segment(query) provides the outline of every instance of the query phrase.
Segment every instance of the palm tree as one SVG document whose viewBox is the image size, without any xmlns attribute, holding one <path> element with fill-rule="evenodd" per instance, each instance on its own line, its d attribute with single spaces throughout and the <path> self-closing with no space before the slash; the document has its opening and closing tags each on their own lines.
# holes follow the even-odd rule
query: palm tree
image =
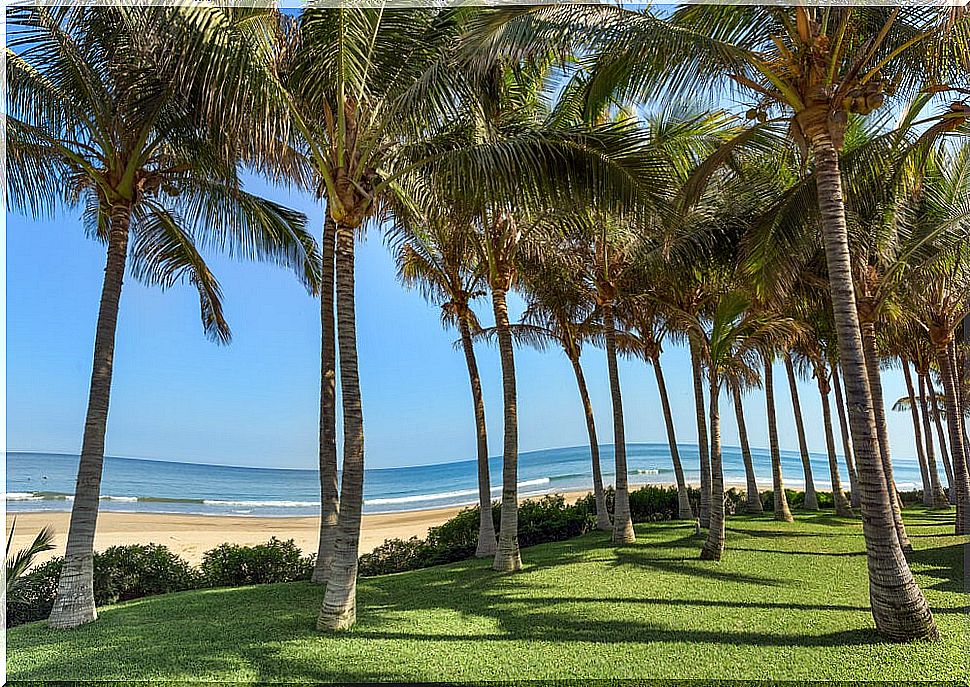
<svg viewBox="0 0 970 687">
<path fill-rule="evenodd" d="M 739 439 L 746 476 L 746 507 L 749 512 L 756 513 L 763 513 L 763 506 L 754 470 L 753 463 L 744 415 L 742 400 L 742 389 L 740 384 L 734 383 L 729 383 L 732 395 L 739 435 Z"/>
<path fill-rule="evenodd" d="M 742 382 L 750 383 L 757 378 L 755 366 L 763 353 L 782 342 L 784 336 L 789 335 L 794 323 L 791 319 L 767 317 L 749 308 L 751 302 L 739 292 L 731 291 L 720 296 L 713 310 L 709 326 L 697 321 L 692 328 L 702 343 L 708 371 L 710 399 L 712 486 L 711 513 L 708 537 L 700 555 L 701 559 L 720 560 L 724 547 L 724 481 L 720 439 L 719 390 L 726 379 L 733 378 L 735 384 Z"/>
<path fill-rule="evenodd" d="M 929 503 L 930 507 L 941 508 L 947 507 L 947 499 L 940 481 L 935 452 L 931 422 L 927 399 L 927 380 L 929 373 L 929 349 L 928 342 L 925 336 L 920 336 L 912 342 L 913 362 L 917 377 L 918 393 L 914 400 L 917 410 L 917 414 L 922 423 L 922 433 L 925 443 L 925 453 L 929 480 L 930 496 Z"/>
<path fill-rule="evenodd" d="M 321 513 L 317 554 L 310 581 L 319 584 L 327 584 L 333 561 L 339 515 L 339 494 L 336 434 L 336 355 L 334 297 L 336 224 L 328 214 L 324 220 L 321 245 L 322 263 L 320 297 L 321 347 L 320 406 L 318 458 L 321 493 Z"/>
<path fill-rule="evenodd" d="M 764 372 L 763 376 L 766 401 L 769 444 L 771 457 L 773 488 L 773 504 L 774 519 L 785 522 L 794 522 L 787 500 L 783 480 L 774 396 L 773 371 L 774 355 L 772 351 L 768 351 L 763 354 Z"/>
<path fill-rule="evenodd" d="M 575 283 L 575 273 L 559 264 L 551 264 L 546 260 L 539 264 L 530 260 L 522 269 L 522 285 L 528 301 L 521 323 L 511 326 L 514 337 L 519 341 L 541 349 L 552 343 L 560 347 L 571 364 L 577 384 L 588 433 L 597 521 L 597 528 L 604 531 L 612 531 L 612 524 L 608 510 L 600 463 L 599 447 L 593 410 L 580 358 L 584 342 L 597 336 L 600 331 L 595 309 L 591 308 L 580 285 Z"/>
<path fill-rule="evenodd" d="M 933 380 L 931 375 L 927 373 L 925 379 L 927 389 L 929 393 L 929 405 L 930 411 L 933 417 L 937 435 L 939 442 L 942 460 L 947 479 L 947 483 L 949 491 L 949 499 L 951 504 L 955 505 L 954 477 L 951 460 L 950 460 L 946 436 L 946 432 L 943 427 L 943 415 L 945 412 L 945 408 L 941 411 Z"/>
<path fill-rule="evenodd" d="M 485 410 L 481 381 L 474 349 L 473 335 L 482 330 L 472 306 L 472 301 L 485 293 L 483 289 L 483 276 L 477 264 L 477 255 L 472 239 L 461 217 L 432 217 L 424 227 L 403 228 L 405 238 L 397 251 L 397 265 L 399 278 L 406 286 L 419 288 L 426 299 L 437 303 L 441 308 L 443 326 L 457 326 L 469 376 L 476 430 L 479 503 L 479 532 L 476 557 L 494 556 L 496 549 L 496 537 L 491 505 L 491 488 Z M 398 213 L 399 218 L 405 213 Z"/>
<path fill-rule="evenodd" d="M 305 217 L 270 201 L 245 192 L 236 174 L 242 152 L 233 142 L 238 132 L 222 129 L 225 119 L 200 119 L 184 93 L 177 69 L 161 69 L 146 59 L 154 34 L 141 29 L 160 20 L 151 10 L 114 7 L 64 8 L 21 7 L 8 12 L 8 187 L 13 206 L 36 216 L 52 213 L 59 203 L 82 208 L 87 232 L 106 245 L 106 264 L 94 346 L 93 367 L 78 475 L 66 547 L 65 563 L 50 620 L 51 627 L 73 627 L 96 619 L 92 563 L 120 297 L 126 271 L 141 281 L 164 288 L 186 280 L 198 290 L 205 333 L 216 342 L 227 343 L 231 333 L 223 316 L 219 284 L 203 260 L 199 246 L 223 247 L 249 258 L 267 259 L 295 268 L 311 289 L 319 278 L 319 259 L 314 241 L 304 230 Z"/>
<path fill-rule="evenodd" d="M 831 378 L 836 404 L 836 408 L 839 419 L 842 442 L 843 454 L 849 476 L 851 497 L 850 502 L 852 508 L 859 508 L 861 504 L 861 492 L 859 488 L 847 418 L 841 383 L 841 373 L 837 364 L 833 363 L 830 365 L 832 372 Z"/>
<path fill-rule="evenodd" d="M 312 182 L 325 200 L 334 235 L 334 297 L 343 422 L 343 459 L 336 532 L 326 593 L 317 624 L 320 629 L 339 630 L 351 627 L 356 620 L 356 577 L 363 493 L 364 453 L 363 420 L 357 357 L 354 267 L 355 235 L 378 213 L 404 169 L 408 169 L 408 141 L 422 132 L 428 122 L 435 121 L 451 99 L 450 81 L 445 76 L 448 52 L 460 29 L 453 13 L 425 9 L 335 8 L 312 6 L 302 11 L 282 79 L 288 88 L 287 115 L 298 135 L 297 147 L 304 155 Z M 330 415 L 325 393 L 321 398 L 321 435 L 329 435 Z M 332 368 L 326 341 L 322 347 L 322 367 L 325 379 Z M 332 474 L 334 459 L 322 457 L 322 467 Z M 326 451 L 333 450 L 327 438 Z M 324 329 L 324 340 L 331 335 Z"/>
<path fill-rule="evenodd" d="M 804 474 L 805 489 L 804 508 L 811 510 L 818 510 L 818 503 L 814 485 L 801 408 L 797 387 L 796 375 L 790 353 L 786 352 L 782 356 L 786 370 L 791 398 L 793 412 Z"/>
<path fill-rule="evenodd" d="M 625 298 L 621 303 L 620 318 L 629 330 L 618 342 L 622 348 L 641 358 L 653 369 L 663 414 L 669 449 L 674 470 L 678 494 L 678 519 L 693 520 L 695 516 L 690 503 L 689 494 L 677 443 L 675 426 L 666 383 L 662 368 L 661 359 L 663 341 L 668 333 L 668 329 L 659 314 L 657 305 L 652 298 Z M 650 275 L 646 280 L 653 282 L 662 275 Z"/>
<path fill-rule="evenodd" d="M 829 465 L 831 486 L 836 514 L 845 517 L 849 517 L 853 515 L 850 504 L 842 489 L 837 460 L 834 433 L 829 396 L 831 389 L 829 381 L 829 369 L 825 366 L 824 358 L 820 356 L 813 359 L 814 374 L 819 390 L 823 415 L 823 421 Z"/>
<path fill-rule="evenodd" d="M 913 425 L 917 457 L 921 474 L 921 482 L 923 489 L 923 504 L 928 507 L 934 505 L 935 497 L 934 489 L 930 482 L 927 458 L 920 419 L 908 356 L 902 355 L 900 360 L 907 392 L 906 401 L 907 399 Z M 902 410 L 897 401 L 894 409 Z"/>
</svg>

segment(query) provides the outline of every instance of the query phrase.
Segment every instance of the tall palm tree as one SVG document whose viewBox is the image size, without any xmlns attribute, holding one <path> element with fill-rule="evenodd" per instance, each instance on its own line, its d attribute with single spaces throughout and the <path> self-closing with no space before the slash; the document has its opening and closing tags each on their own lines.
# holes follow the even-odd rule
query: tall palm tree
<svg viewBox="0 0 970 687">
<path fill-rule="evenodd" d="M 8 12 L 8 187 L 13 206 L 36 216 L 52 213 L 58 204 L 82 208 L 88 234 L 106 245 L 106 264 L 94 345 L 93 366 L 78 474 L 66 547 L 65 563 L 49 623 L 55 628 L 73 627 L 96 619 L 93 589 L 93 553 L 120 299 L 125 272 L 144 282 L 164 288 L 186 280 L 198 290 L 205 333 L 216 342 L 227 343 L 231 333 L 223 315 L 221 289 L 200 253 L 200 246 L 223 247 L 247 257 L 270 260 L 293 267 L 312 289 L 319 277 L 319 258 L 314 241 L 304 230 L 305 217 L 273 202 L 243 191 L 236 168 L 245 152 L 233 144 L 235 136 L 246 133 L 224 129 L 225 119 L 200 117 L 184 87 L 182 70 L 148 60 L 163 17 L 150 10 L 109 6 L 84 8 L 18 8 Z"/>
<path fill-rule="evenodd" d="M 364 454 L 363 417 L 357 360 L 354 263 L 356 233 L 378 214 L 404 169 L 409 168 L 407 143 L 448 108 L 452 94 L 449 79 L 444 78 L 450 49 L 460 30 L 453 13 L 428 9 L 338 8 L 310 6 L 301 13 L 284 72 L 287 113 L 298 136 L 297 146 L 308 161 L 308 174 L 325 201 L 334 232 L 334 288 L 337 356 L 339 360 L 343 427 L 343 459 L 337 523 L 326 593 L 317 624 L 320 629 L 339 630 L 351 627 L 356 620 L 356 577 L 363 492 Z M 330 416 L 323 393 L 321 399 L 321 434 L 329 433 Z M 331 368 L 326 341 L 322 347 L 322 366 L 325 378 Z M 327 472 L 332 471 L 332 460 L 327 460 Z"/>
<path fill-rule="evenodd" d="M 742 293 L 731 291 L 720 296 L 712 312 L 709 325 L 705 326 L 703 322 L 696 322 L 693 328 L 698 334 L 707 364 L 710 394 L 712 488 L 711 513 L 708 536 L 700 555 L 701 559 L 720 560 L 724 549 L 724 481 L 720 438 L 719 389 L 729 378 L 750 383 L 758 377 L 755 368 L 764 353 L 783 342 L 784 337 L 791 334 L 794 322 L 788 318 L 767 317 L 756 310 L 749 309 L 750 301 Z"/>
<path fill-rule="evenodd" d="M 771 458 L 773 489 L 773 507 L 774 519 L 786 522 L 794 522 L 788 503 L 783 481 L 774 394 L 773 372 L 774 352 L 768 351 L 763 354 L 763 361 L 764 371 L 763 376 L 766 401 L 769 446 Z"/>
<path fill-rule="evenodd" d="M 831 389 L 829 381 L 829 372 L 823 358 L 820 356 L 813 359 L 814 375 L 818 386 L 821 402 L 827 453 L 829 462 L 830 480 L 836 514 L 845 517 L 849 517 L 853 515 L 850 504 L 842 489 L 837 459 L 833 425 L 829 396 Z"/>
<path fill-rule="evenodd" d="M 580 358 L 584 342 L 599 336 L 600 326 L 596 319 L 597 312 L 590 305 L 581 286 L 575 283 L 575 274 L 561 264 L 549 261 L 546 255 L 539 261 L 530 260 L 522 266 L 522 286 L 528 301 L 520 323 L 512 326 L 513 335 L 519 341 L 543 350 L 550 343 L 561 348 L 571 365 L 576 380 L 587 428 L 589 440 L 594 499 L 596 506 L 597 528 L 604 531 L 612 531 L 612 522 L 608 512 L 600 462 L 599 447 L 592 405 Z"/>
<path fill-rule="evenodd" d="M 742 399 L 742 389 L 740 384 L 730 383 L 733 405 L 734 405 L 739 435 L 739 439 L 746 476 L 746 507 L 749 512 L 756 513 L 763 513 L 763 507 L 755 473 L 753 463 L 744 415 Z"/>
<path fill-rule="evenodd" d="M 940 411 L 939 401 L 935 390 L 935 386 L 931 375 L 927 373 L 925 380 L 928 393 L 930 411 L 933 417 L 940 448 L 941 456 L 945 471 L 951 504 L 955 505 L 954 477 L 953 473 L 952 464 L 949 455 L 946 433 L 943 426 L 943 415 Z"/>
<path fill-rule="evenodd" d="M 323 585 L 328 581 L 334 557 L 339 511 L 338 459 L 336 437 L 336 329 L 334 304 L 335 258 L 336 224 L 328 213 L 324 220 L 321 245 L 322 266 L 320 295 L 321 351 L 319 436 L 318 452 L 321 493 L 321 512 L 317 555 L 310 581 Z"/>
<path fill-rule="evenodd" d="M 805 489 L 804 508 L 811 510 L 818 510 L 818 504 L 811 467 L 800 401 L 797 386 L 796 374 L 790 353 L 786 352 L 782 355 L 788 380 L 799 447 L 803 468 Z"/>
<path fill-rule="evenodd" d="M 477 253 L 464 221 L 469 218 L 432 217 L 425 226 L 403 228 L 406 237 L 397 250 L 398 276 L 405 285 L 419 288 L 424 296 L 441 307 L 443 325 L 457 326 L 469 376 L 476 431 L 479 502 L 479 531 L 476 557 L 494 556 L 496 549 L 496 537 L 491 505 L 491 487 L 484 399 L 475 351 L 473 337 L 481 328 L 471 302 L 484 294 L 483 276 L 477 262 Z M 399 219 L 405 213 L 398 213 Z"/>
<path fill-rule="evenodd" d="M 858 485 L 858 481 L 848 424 L 847 416 L 841 382 L 841 373 L 838 365 L 834 363 L 830 365 L 832 372 L 831 378 L 836 404 L 836 409 L 839 419 L 842 442 L 843 453 L 850 482 L 850 504 L 852 508 L 859 508 L 861 504 L 861 492 Z"/>
<path fill-rule="evenodd" d="M 658 311 L 657 305 L 652 298 L 625 298 L 621 303 L 619 316 L 629 330 L 620 340 L 622 348 L 641 358 L 653 369 L 659 395 L 678 494 L 678 519 L 693 520 L 695 516 L 690 503 L 689 494 L 677 443 L 675 425 L 665 378 L 662 368 L 661 357 L 663 342 L 669 332 Z M 653 278 L 661 275 L 650 275 L 647 279 L 652 282 Z"/>
</svg>

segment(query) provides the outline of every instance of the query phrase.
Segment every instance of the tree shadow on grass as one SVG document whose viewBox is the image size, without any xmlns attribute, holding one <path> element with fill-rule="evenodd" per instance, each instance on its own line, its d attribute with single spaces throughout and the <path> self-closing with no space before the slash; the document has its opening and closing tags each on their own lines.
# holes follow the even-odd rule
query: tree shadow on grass
<svg viewBox="0 0 970 687">
<path fill-rule="evenodd" d="M 915 549 L 907 555 L 907 560 L 911 563 L 917 565 L 916 571 L 919 575 L 941 580 L 928 588 L 948 592 L 961 592 L 965 590 L 965 576 L 969 572 L 964 570 L 964 549 L 968 544 L 957 543 L 952 545 L 923 549 Z"/>
</svg>

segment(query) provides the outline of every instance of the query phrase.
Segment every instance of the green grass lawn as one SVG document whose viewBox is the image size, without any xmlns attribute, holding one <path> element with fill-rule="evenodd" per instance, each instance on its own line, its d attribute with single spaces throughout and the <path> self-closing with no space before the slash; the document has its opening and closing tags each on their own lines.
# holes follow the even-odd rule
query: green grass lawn
<svg viewBox="0 0 970 687">
<path fill-rule="evenodd" d="M 935 613 L 942 637 L 940 643 L 884 644 L 872 629 L 860 522 L 827 515 L 797 515 L 795 525 L 778 524 L 767 517 L 729 518 L 726 558 L 718 563 L 695 560 L 700 544 L 691 524 L 666 523 L 637 526 L 638 543 L 616 550 L 602 533 L 524 550 L 524 572 L 514 575 L 493 574 L 487 561 L 473 561 L 360 581 L 358 624 L 352 632 L 328 637 L 313 630 L 322 590 L 305 583 L 188 592 L 138 600 L 103 609 L 97 622 L 74 631 L 50 631 L 42 622 L 15 628 L 8 633 L 8 678 L 13 680 L 130 679 L 277 681 L 459 680 L 574 677 L 676 677 L 866 679 L 932 679 L 970 681 L 970 598 L 963 590 L 963 547 L 967 539 L 952 536 L 952 517 L 912 508 L 906 518 L 915 549 L 910 561 Z"/>
</svg>

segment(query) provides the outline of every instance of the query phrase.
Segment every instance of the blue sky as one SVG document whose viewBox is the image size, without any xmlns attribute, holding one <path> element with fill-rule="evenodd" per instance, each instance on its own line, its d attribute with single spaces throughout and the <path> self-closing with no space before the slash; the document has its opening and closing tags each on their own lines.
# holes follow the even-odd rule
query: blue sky
<svg viewBox="0 0 970 687">
<path fill-rule="evenodd" d="M 228 346 L 214 345 L 202 335 L 194 289 L 185 284 L 161 293 L 127 278 L 122 299 L 106 450 L 111 455 L 210 463 L 275 467 L 312 467 L 316 464 L 319 381 L 319 309 L 292 275 L 276 267 L 235 261 L 213 254 L 209 263 L 222 282 L 234 341 Z M 77 212 L 46 222 L 7 214 L 7 445 L 10 450 L 79 451 L 104 258 L 103 246 L 85 237 Z M 452 346 L 457 334 L 442 329 L 436 308 L 396 283 L 392 259 L 376 228 L 358 248 L 358 334 L 368 467 L 385 467 L 473 459 L 474 433 L 464 357 Z M 521 451 L 588 443 L 572 371 L 562 354 L 523 349 L 517 353 Z M 652 371 L 640 362 L 621 362 L 628 442 L 666 442 Z M 663 357 L 680 443 L 696 443 L 688 360 L 684 349 L 670 348 Z M 479 347 L 492 455 L 501 453 L 502 412 L 499 361 L 494 346 Z M 604 353 L 592 347 L 583 355 L 601 443 L 613 441 Z M 814 382 L 802 382 L 801 391 L 811 451 L 825 451 L 818 395 Z M 779 365 L 776 380 L 782 448 L 798 448 L 783 369 Z M 312 227 L 320 228 L 324 209 L 308 198 L 255 183 L 250 186 L 307 213 Z M 912 458 L 912 430 L 908 414 L 890 413 L 890 429 L 896 458 Z M 745 402 L 752 444 L 765 446 L 764 396 L 755 391 Z M 733 410 L 725 404 L 722 415 L 724 444 L 737 444 Z M 888 406 L 904 392 L 900 373 L 884 374 Z M 489 303 L 483 299 L 478 306 L 484 322 L 491 322 Z"/>
</svg>

